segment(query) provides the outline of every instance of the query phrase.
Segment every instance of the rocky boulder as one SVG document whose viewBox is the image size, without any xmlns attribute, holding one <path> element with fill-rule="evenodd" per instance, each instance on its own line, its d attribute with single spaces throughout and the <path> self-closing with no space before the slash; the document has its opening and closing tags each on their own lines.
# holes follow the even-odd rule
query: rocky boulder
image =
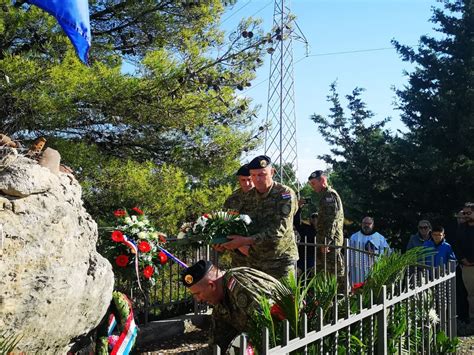
<svg viewBox="0 0 474 355">
<path fill-rule="evenodd" d="M 81 187 L 73 175 L 64 173 L 53 174 L 49 169 L 42 167 L 34 160 L 18 155 L 0 161 L 0 227 L 0 329 L 12 335 L 20 334 L 22 338 L 16 349 L 28 353 L 65 353 L 75 339 L 87 333 L 96 327 L 106 312 L 112 296 L 114 279 L 111 264 L 96 251 L 98 233 L 96 224 L 84 208 L 81 198 Z M 3 166 L 2 161 L 9 161 Z"/>
</svg>

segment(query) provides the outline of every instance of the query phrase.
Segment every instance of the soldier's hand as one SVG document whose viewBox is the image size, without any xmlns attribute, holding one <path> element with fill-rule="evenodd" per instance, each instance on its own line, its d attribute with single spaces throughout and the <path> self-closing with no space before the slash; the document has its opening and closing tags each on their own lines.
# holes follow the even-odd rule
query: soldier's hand
<svg viewBox="0 0 474 355">
<path fill-rule="evenodd" d="M 222 245 L 225 249 L 232 250 L 245 246 L 251 245 L 252 244 L 252 240 L 251 238 L 239 235 L 232 235 L 227 237 L 228 240 L 229 238 L 229 242 L 223 243 Z"/>
<path fill-rule="evenodd" d="M 221 244 L 216 244 L 212 245 L 212 248 L 217 251 L 219 252 L 223 252 L 227 249 Z"/>
<path fill-rule="evenodd" d="M 328 247 L 320 247 L 320 249 L 321 253 L 326 254 L 330 253 L 330 248 Z"/>
</svg>

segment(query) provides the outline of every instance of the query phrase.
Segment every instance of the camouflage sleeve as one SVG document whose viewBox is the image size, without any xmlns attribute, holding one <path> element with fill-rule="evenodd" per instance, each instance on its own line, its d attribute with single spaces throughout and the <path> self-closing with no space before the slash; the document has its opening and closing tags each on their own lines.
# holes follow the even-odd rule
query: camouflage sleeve
<svg viewBox="0 0 474 355">
<path fill-rule="evenodd" d="M 260 242 L 269 241 L 285 237 L 289 232 L 293 230 L 293 218 L 298 208 L 297 203 L 296 195 L 293 190 L 288 190 L 288 192 L 281 194 L 274 211 L 268 211 L 268 216 L 265 228 L 257 233 L 251 235 L 255 242 L 259 243 Z"/>
<path fill-rule="evenodd" d="M 222 353 L 226 353 L 226 350 L 232 341 L 238 334 L 239 332 L 234 328 L 231 325 L 218 315 L 219 312 L 213 311 L 211 321 L 211 330 L 209 338 L 209 344 L 212 349 L 217 344 L 220 348 Z"/>
<path fill-rule="evenodd" d="M 337 222 L 336 217 L 341 213 L 342 207 L 340 200 L 336 194 L 330 192 L 321 197 L 318 213 L 317 234 L 317 243 L 324 244 L 324 243 L 331 244 L 335 243 L 335 231 L 337 227 Z"/>
<path fill-rule="evenodd" d="M 236 190 L 238 191 L 234 191 L 226 200 L 223 205 L 224 209 L 229 210 L 234 210 L 238 211 L 240 208 L 240 195 L 238 192 L 240 191 Z"/>
</svg>

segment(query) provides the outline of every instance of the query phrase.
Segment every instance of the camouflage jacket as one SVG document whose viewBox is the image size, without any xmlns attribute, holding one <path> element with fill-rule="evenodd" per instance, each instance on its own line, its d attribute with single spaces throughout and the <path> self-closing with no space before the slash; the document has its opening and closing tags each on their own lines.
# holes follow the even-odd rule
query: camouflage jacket
<svg viewBox="0 0 474 355">
<path fill-rule="evenodd" d="M 240 211 L 241 208 L 244 202 L 244 199 L 247 194 L 240 188 L 236 190 L 225 200 L 223 207 L 227 210 Z"/>
<path fill-rule="evenodd" d="M 328 244 L 343 245 L 343 229 L 344 215 L 342 202 L 337 192 L 329 186 L 325 191 L 322 192 L 319 204 L 317 225 L 316 227 L 317 231 L 316 236 L 317 243 L 324 244 L 324 243 Z"/>
<path fill-rule="evenodd" d="M 298 254 L 295 236 L 293 226 L 293 217 L 297 210 L 297 200 L 294 192 L 291 188 L 275 182 L 267 193 L 261 195 L 255 188 L 248 192 L 245 198 L 245 202 L 240 211 L 241 214 L 246 214 L 250 216 L 252 222 L 249 226 L 251 236 L 255 241 L 250 250 L 249 255 L 246 259 L 246 266 L 253 267 L 257 269 L 265 271 L 265 265 L 272 265 L 280 261 L 284 264 L 298 260 Z"/>
<path fill-rule="evenodd" d="M 259 306 L 259 298 L 262 296 L 269 298 L 273 298 L 275 287 L 280 284 L 278 280 L 258 270 L 246 267 L 232 268 L 223 276 L 224 297 L 222 302 L 214 306 L 212 314 L 212 329 L 210 342 L 211 346 L 216 344 L 220 346 L 223 353 L 234 337 L 247 330 L 250 325 L 249 321 L 254 312 Z"/>
</svg>

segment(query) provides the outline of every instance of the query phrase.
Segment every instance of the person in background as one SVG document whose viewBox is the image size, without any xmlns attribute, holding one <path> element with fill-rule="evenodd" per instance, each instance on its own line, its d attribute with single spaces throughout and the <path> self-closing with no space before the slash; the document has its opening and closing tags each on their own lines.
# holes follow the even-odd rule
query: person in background
<svg viewBox="0 0 474 355">
<path fill-rule="evenodd" d="M 463 222 L 459 224 L 456 237 L 455 248 L 459 262 L 461 265 L 461 273 L 463 282 L 466 289 L 469 308 L 469 318 L 465 317 L 463 321 L 469 322 L 471 318 L 474 318 L 474 203 L 467 202 L 462 209 Z"/>
<path fill-rule="evenodd" d="M 295 215 L 294 220 L 294 227 L 299 236 L 298 252 L 299 256 L 298 260 L 297 265 L 298 272 L 306 271 L 314 267 L 315 257 L 315 247 L 310 245 L 300 245 L 303 243 L 313 244 L 317 241 L 315 240 L 316 232 L 316 228 L 318 216 L 317 212 L 312 213 L 309 220 L 309 223 L 301 220 L 301 208 L 307 202 L 303 199 L 298 201 L 299 207 L 300 207 Z"/>
<path fill-rule="evenodd" d="M 390 247 L 385 237 L 374 230 L 374 218 L 367 216 L 363 218 L 361 225 L 361 230 L 351 236 L 349 242 L 349 246 L 354 249 L 349 250 L 349 262 L 348 269 L 351 285 L 358 283 L 364 282 L 377 258 L 377 256 L 390 251 Z M 358 249 L 362 251 L 353 250 L 355 249 Z"/>
<path fill-rule="evenodd" d="M 318 248 L 316 258 L 316 272 L 323 271 L 336 276 L 338 280 L 338 286 L 341 291 L 346 285 L 347 276 L 344 264 L 342 249 L 340 248 L 343 244 L 343 235 L 344 215 L 342 202 L 336 190 L 329 186 L 327 176 L 322 170 L 316 170 L 308 176 L 308 181 L 314 191 L 320 195 L 318 210 L 318 217 L 316 227 L 316 238 L 317 244 L 324 245 Z"/>
<path fill-rule="evenodd" d="M 237 170 L 236 175 L 239 184 L 239 188 L 232 193 L 226 200 L 223 207 L 228 210 L 240 211 L 241 208 L 244 203 L 244 199 L 246 195 L 250 190 L 254 188 L 253 184 L 248 167 L 248 164 L 244 164 Z"/>
<path fill-rule="evenodd" d="M 436 251 L 436 255 L 426 256 L 426 265 L 436 267 L 440 266 L 445 265 L 447 266 L 449 261 L 451 260 L 455 261 L 456 259 L 455 255 L 451 246 L 445 239 L 444 227 L 440 226 L 436 226 L 432 228 L 431 239 L 426 240 L 423 244 L 423 247 L 432 248 Z"/>
<path fill-rule="evenodd" d="M 409 241 L 407 245 L 406 250 L 407 251 L 415 247 L 419 247 L 423 246 L 424 243 L 431 238 L 431 231 L 432 227 L 430 222 L 427 220 L 420 220 L 418 223 L 418 232 L 410 237 Z"/>
</svg>

